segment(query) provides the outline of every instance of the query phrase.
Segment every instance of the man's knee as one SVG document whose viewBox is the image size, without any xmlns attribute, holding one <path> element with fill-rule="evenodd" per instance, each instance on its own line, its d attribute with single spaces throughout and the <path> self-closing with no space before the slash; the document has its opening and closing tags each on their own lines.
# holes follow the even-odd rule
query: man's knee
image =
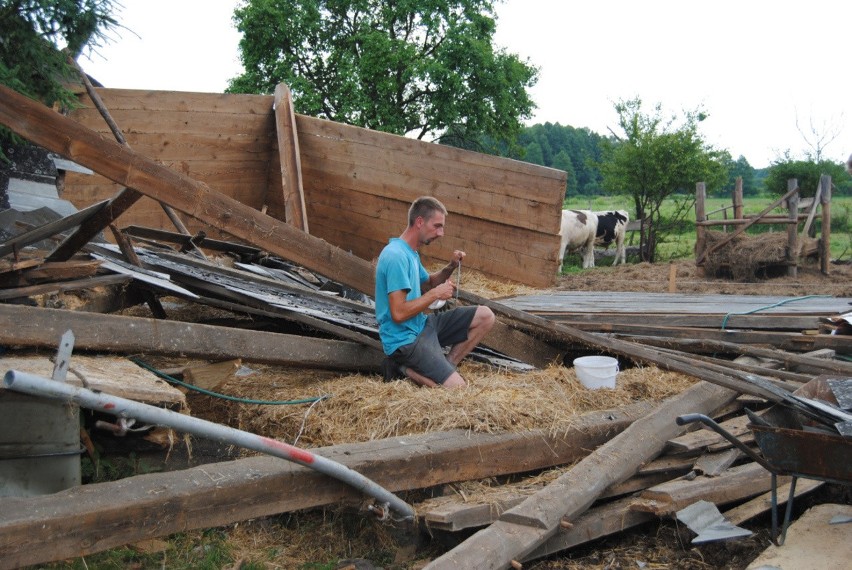
<svg viewBox="0 0 852 570">
<path fill-rule="evenodd" d="M 457 372 L 453 372 L 440 386 L 450 389 L 453 388 L 462 388 L 466 386 L 466 383 L 462 376 Z"/>
<path fill-rule="evenodd" d="M 496 321 L 496 316 L 490 308 L 486 306 L 478 306 L 473 320 L 471 324 L 471 328 L 476 327 L 481 327 L 486 330 L 490 330 Z"/>
</svg>

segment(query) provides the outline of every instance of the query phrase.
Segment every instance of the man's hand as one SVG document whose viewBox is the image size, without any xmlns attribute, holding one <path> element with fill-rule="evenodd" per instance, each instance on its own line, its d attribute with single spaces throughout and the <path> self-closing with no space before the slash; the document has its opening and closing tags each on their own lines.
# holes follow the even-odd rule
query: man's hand
<svg viewBox="0 0 852 570">
<path fill-rule="evenodd" d="M 455 284 L 450 278 L 444 282 L 440 284 L 433 289 L 438 299 L 443 300 L 448 300 L 454 297 L 456 288 Z"/>
<path fill-rule="evenodd" d="M 450 260 L 450 264 L 453 269 L 457 268 L 461 263 L 462 259 L 466 256 L 466 252 L 459 250 L 455 250 Z"/>
</svg>

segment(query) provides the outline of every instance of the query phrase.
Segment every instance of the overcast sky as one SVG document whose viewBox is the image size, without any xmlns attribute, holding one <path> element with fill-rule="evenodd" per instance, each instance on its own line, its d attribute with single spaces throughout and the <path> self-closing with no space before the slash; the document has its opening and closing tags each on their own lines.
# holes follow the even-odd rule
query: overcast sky
<svg viewBox="0 0 852 570">
<path fill-rule="evenodd" d="M 539 83 L 530 91 L 538 108 L 529 124 L 548 122 L 590 129 L 602 135 L 618 128 L 614 102 L 639 96 L 649 112 L 656 102 L 669 114 L 702 108 L 710 117 L 700 125 L 707 142 L 730 152 L 735 159 L 742 155 L 756 168 L 765 167 L 787 149 L 797 158 L 808 148 L 804 134 L 813 142 L 812 130 L 838 136 L 824 149 L 826 158 L 843 163 L 852 151 L 852 111 L 845 108 L 852 97 L 850 64 L 852 45 L 852 3 L 847 0 L 812 0 L 802 3 L 761 0 L 715 0 L 709 3 L 680 0 L 508 0 L 498 1 L 496 45 L 540 68 Z M 206 92 L 223 92 L 228 80 L 241 72 L 237 47 L 240 36 L 231 23 L 236 0 L 119 0 L 124 7 L 115 15 L 125 28 L 91 58 L 79 60 L 86 71 L 107 87 Z"/>
</svg>

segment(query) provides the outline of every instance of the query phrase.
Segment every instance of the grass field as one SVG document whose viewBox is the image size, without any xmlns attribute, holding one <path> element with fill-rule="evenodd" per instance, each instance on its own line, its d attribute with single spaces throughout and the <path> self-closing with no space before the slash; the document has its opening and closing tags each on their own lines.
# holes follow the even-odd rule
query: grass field
<svg viewBox="0 0 852 570">
<path fill-rule="evenodd" d="M 831 202 L 831 231 L 830 244 L 832 260 L 848 260 L 852 258 L 852 196 L 833 196 Z M 695 228 L 694 207 L 684 223 L 679 233 L 670 233 L 658 246 L 657 261 L 692 258 L 696 235 Z M 632 198 L 625 196 L 598 196 L 594 197 L 583 197 L 566 200 L 565 208 L 601 210 L 626 209 L 630 214 L 632 220 L 635 216 Z M 744 198 L 744 215 L 758 214 L 778 198 L 775 196 L 756 196 Z M 730 198 L 706 198 L 705 210 L 710 219 L 723 219 L 721 209 L 732 205 Z M 747 234 L 755 234 L 760 232 L 785 231 L 786 226 L 778 225 L 758 225 L 748 229 Z M 670 218 L 675 211 L 675 198 L 664 203 L 663 218 Z M 632 231 L 627 238 L 628 243 L 638 246 L 638 233 Z M 821 230 L 821 210 L 818 210 L 814 222 L 818 235 Z M 779 208 L 772 212 L 781 215 L 786 215 L 785 209 Z M 728 216 L 732 217 L 732 211 L 728 210 Z M 719 212 L 711 215 L 715 211 Z"/>
</svg>

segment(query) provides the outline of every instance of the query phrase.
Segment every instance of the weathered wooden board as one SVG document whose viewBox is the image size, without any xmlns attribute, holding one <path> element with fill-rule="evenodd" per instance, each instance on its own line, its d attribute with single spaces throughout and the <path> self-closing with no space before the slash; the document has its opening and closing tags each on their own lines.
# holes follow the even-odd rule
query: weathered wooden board
<svg viewBox="0 0 852 570">
<path fill-rule="evenodd" d="M 665 315 L 676 314 L 700 314 L 725 315 L 745 312 L 758 311 L 760 315 L 836 314 L 852 302 L 852 298 L 813 296 L 800 298 L 777 296 L 636 292 L 609 292 L 557 291 L 551 293 L 516 296 L 500 300 L 507 306 L 536 314 L 542 312 L 555 315 L 568 313 L 619 314 L 638 314 L 642 315 L 657 314 Z"/>
<path fill-rule="evenodd" d="M 124 358 L 106 356 L 102 357 L 94 357 L 82 355 L 73 355 L 70 361 L 70 368 L 66 376 L 66 383 L 82 387 L 84 378 L 88 388 L 124 398 L 152 404 L 172 404 L 184 409 L 186 403 L 185 395 L 179 390 L 145 369 Z M 54 363 L 45 356 L 22 356 L 18 355 L 6 356 L 0 355 L 0 373 L 4 374 L 9 370 L 16 370 L 48 378 L 52 378 Z"/>
<path fill-rule="evenodd" d="M 771 473 L 758 464 L 753 462 L 729 469 L 726 473 L 713 478 L 699 477 L 689 480 L 681 479 L 662 484 L 643 492 L 631 505 L 632 509 L 653 513 L 659 516 L 671 515 L 698 500 L 705 500 L 721 505 L 748 498 L 768 491 L 771 487 Z M 779 481 L 789 481 L 788 477 L 779 477 Z"/>
<path fill-rule="evenodd" d="M 106 315 L 14 305 L 0 304 L 0 318 L 2 322 L 17 323 L 15 327 L 0 327 L 0 344 L 23 347 L 41 346 L 55 348 L 62 334 L 71 328 L 75 335 L 75 346 L 83 350 L 192 356 L 211 360 L 237 358 L 250 361 L 307 367 L 344 370 L 378 371 L 382 356 L 381 352 L 356 343 L 241 329 L 144 318 Z"/>
</svg>

